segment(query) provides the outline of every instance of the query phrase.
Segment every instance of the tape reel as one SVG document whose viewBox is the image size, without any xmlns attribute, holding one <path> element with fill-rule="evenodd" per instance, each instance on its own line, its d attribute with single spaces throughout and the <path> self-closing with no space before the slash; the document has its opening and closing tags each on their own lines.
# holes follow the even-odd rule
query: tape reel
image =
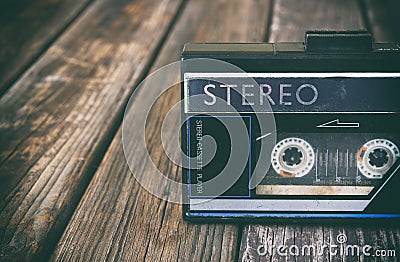
<svg viewBox="0 0 400 262">
<path fill-rule="evenodd" d="M 396 145 L 392 142 L 388 140 L 384 139 L 375 139 L 369 141 L 362 146 L 359 150 L 357 156 L 357 164 L 360 171 L 365 177 L 372 179 L 381 179 L 383 176 L 400 156 L 399 150 Z"/>
<path fill-rule="evenodd" d="M 305 175 L 310 172 L 314 165 L 314 161 L 315 157 L 313 149 L 309 143 L 302 139 L 294 137 L 290 137 L 282 140 L 276 144 L 272 151 L 271 158 L 272 165 L 275 171 L 279 174 L 284 177 L 301 177 Z"/>
</svg>

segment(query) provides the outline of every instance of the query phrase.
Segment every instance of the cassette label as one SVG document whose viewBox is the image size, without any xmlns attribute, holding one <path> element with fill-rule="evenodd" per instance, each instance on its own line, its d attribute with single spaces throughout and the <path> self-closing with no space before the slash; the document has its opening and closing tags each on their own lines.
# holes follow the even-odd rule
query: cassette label
<svg viewBox="0 0 400 262">
<path fill-rule="evenodd" d="M 241 158 L 242 162 L 238 167 L 242 169 L 240 176 L 234 181 L 230 179 L 222 181 L 212 181 L 212 179 L 225 173 L 232 177 L 229 173 L 237 172 L 237 169 L 233 166 L 238 163 L 228 163 L 231 156 L 231 150 L 238 150 L 241 144 L 247 145 L 251 152 L 251 117 L 247 116 L 221 116 L 217 118 L 212 116 L 193 116 L 188 119 L 187 133 L 188 131 L 188 155 L 196 159 L 192 164 L 192 168 L 188 170 L 189 188 L 189 193 L 191 198 L 207 198 L 216 197 L 223 193 L 223 197 L 231 198 L 236 197 L 250 197 L 250 191 L 248 187 L 251 172 L 251 153 L 246 158 Z M 231 137 L 227 129 L 230 126 L 234 128 L 236 124 L 244 124 L 244 128 L 249 134 L 249 138 L 240 137 L 240 141 L 231 141 Z M 221 190 L 222 183 L 228 183 L 233 181 L 231 185 L 227 185 L 226 190 Z M 212 138 L 215 144 L 205 142 L 207 137 Z"/>
<path fill-rule="evenodd" d="M 215 113 L 232 111 L 232 107 L 239 112 L 267 111 L 269 107 L 275 112 L 395 112 L 398 108 L 398 102 L 392 98 L 400 95 L 398 84 L 398 73 L 250 73 L 246 74 L 230 73 L 185 73 L 185 93 L 187 98 L 185 108 L 186 113 L 195 112 L 211 112 Z M 202 100 L 190 99 L 202 94 Z"/>
</svg>

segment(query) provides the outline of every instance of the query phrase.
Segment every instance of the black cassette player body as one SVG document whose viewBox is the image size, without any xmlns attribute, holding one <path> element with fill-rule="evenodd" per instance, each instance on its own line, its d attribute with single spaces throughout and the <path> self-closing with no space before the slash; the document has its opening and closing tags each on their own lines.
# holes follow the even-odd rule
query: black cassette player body
<svg viewBox="0 0 400 262">
<path fill-rule="evenodd" d="M 399 166 L 400 150 L 400 46 L 394 43 L 372 43 L 370 35 L 363 31 L 349 32 L 316 32 L 307 32 L 305 43 L 190 43 L 185 46 L 182 57 L 182 96 L 184 103 L 182 110 L 182 147 L 188 158 L 184 159 L 183 180 L 186 184 L 184 188 L 184 219 L 226 219 L 283 218 L 400 218 L 400 207 L 398 203 L 400 180 Z"/>
</svg>

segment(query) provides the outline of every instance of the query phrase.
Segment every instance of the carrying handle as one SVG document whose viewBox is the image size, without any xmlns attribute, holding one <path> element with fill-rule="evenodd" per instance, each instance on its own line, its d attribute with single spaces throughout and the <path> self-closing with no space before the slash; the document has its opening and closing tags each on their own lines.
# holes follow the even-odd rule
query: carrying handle
<svg viewBox="0 0 400 262">
<path fill-rule="evenodd" d="M 305 37 L 305 41 L 306 51 L 311 52 L 337 53 L 348 52 L 371 52 L 372 48 L 372 37 L 370 33 L 366 30 L 344 31 L 330 31 L 318 30 L 316 31 L 307 31 Z"/>
</svg>

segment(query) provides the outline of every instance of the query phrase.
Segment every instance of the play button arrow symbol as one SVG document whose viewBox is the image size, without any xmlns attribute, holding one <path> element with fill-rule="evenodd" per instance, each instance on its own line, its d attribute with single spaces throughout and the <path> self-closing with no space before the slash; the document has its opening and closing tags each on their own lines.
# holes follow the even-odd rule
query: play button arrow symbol
<svg viewBox="0 0 400 262">
<path fill-rule="evenodd" d="M 340 122 L 339 118 L 334 120 L 330 121 L 326 123 L 321 124 L 315 127 L 320 128 L 358 128 L 360 125 L 360 123 L 356 122 L 351 123 L 347 122 L 348 123 Z"/>
</svg>

